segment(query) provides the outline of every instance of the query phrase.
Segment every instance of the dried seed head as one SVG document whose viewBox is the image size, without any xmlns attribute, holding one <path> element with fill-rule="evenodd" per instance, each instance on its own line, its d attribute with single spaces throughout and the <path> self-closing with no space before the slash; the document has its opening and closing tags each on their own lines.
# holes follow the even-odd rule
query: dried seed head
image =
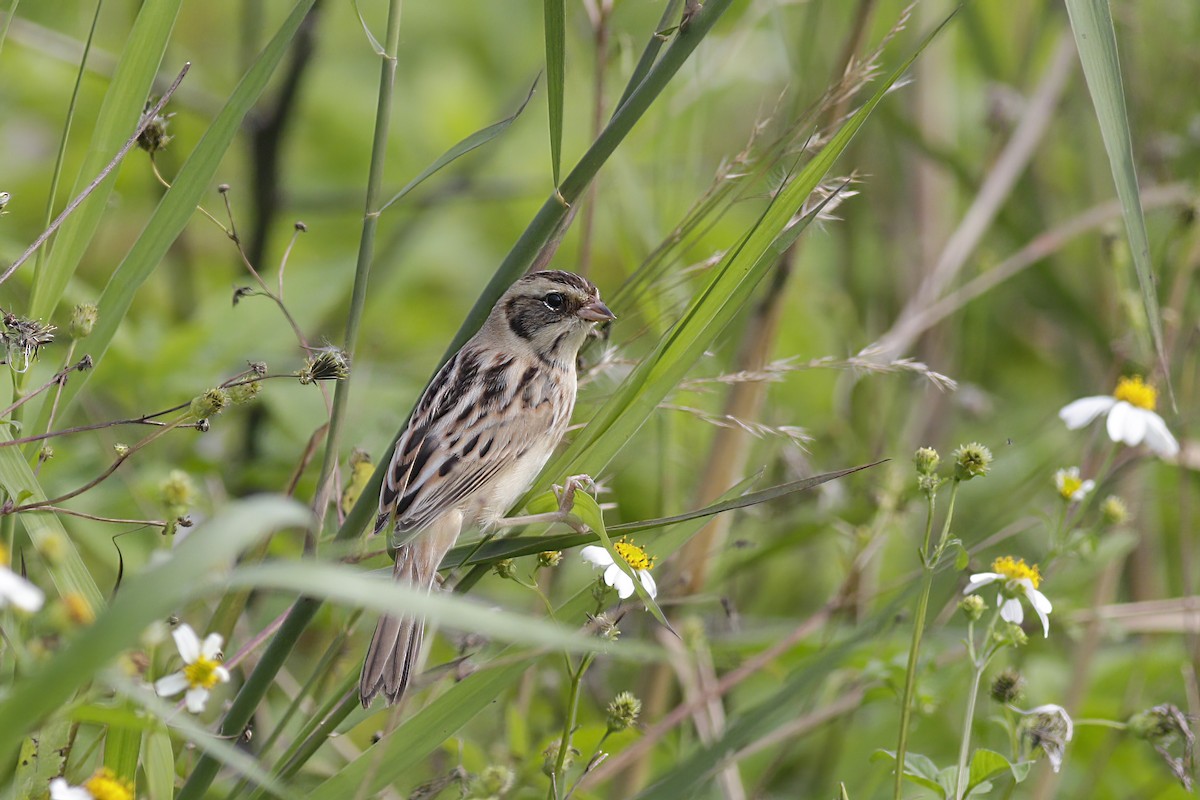
<svg viewBox="0 0 1200 800">
<path fill-rule="evenodd" d="M 301 384 L 308 384 L 324 380 L 345 380 L 349 375 L 349 363 L 347 355 L 340 348 L 322 348 L 307 360 L 305 366 L 297 375 Z"/>
<path fill-rule="evenodd" d="M 213 388 L 194 398 L 191 402 L 189 412 L 194 419 L 201 420 L 216 416 L 230 404 L 230 396 L 226 390 L 219 388 Z"/>
<path fill-rule="evenodd" d="M 642 708 L 641 700 L 627 690 L 618 694 L 609 704 L 607 708 L 607 724 L 609 732 L 618 732 L 633 726 L 637 721 Z"/>
<path fill-rule="evenodd" d="M 6 312 L 3 317 L 4 329 L 0 334 L 6 353 L 6 360 L 12 370 L 19 373 L 26 372 L 42 346 L 53 341 L 56 327 L 52 325 L 45 325 L 38 321 L 22 317 Z"/>
<path fill-rule="evenodd" d="M 993 458 L 992 454 L 987 447 L 976 442 L 959 446 L 954 452 L 953 456 L 955 460 L 955 480 L 966 481 L 976 477 L 986 476 Z"/>
<path fill-rule="evenodd" d="M 1017 671 L 1010 669 L 1006 669 L 996 676 L 990 688 L 990 695 L 994 701 L 1003 704 L 1010 704 L 1014 702 L 1021 696 L 1024 686 L 1024 679 Z"/>
<path fill-rule="evenodd" d="M 151 117 L 143 132 L 138 136 L 137 143 L 140 148 L 152 155 L 164 149 L 173 137 L 167 133 L 169 121 L 174 114 L 160 114 Z M 153 106 L 157 104 L 157 99 L 148 102 L 141 121 L 145 123 Z"/>
<path fill-rule="evenodd" d="M 539 567 L 554 567 L 558 566 L 562 559 L 562 551 L 545 551 L 538 554 L 537 561 Z"/>
</svg>

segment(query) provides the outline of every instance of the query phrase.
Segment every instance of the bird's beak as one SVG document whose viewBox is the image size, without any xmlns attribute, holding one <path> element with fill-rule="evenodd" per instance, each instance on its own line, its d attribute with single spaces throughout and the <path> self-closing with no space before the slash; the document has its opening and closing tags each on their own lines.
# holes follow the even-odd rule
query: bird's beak
<svg viewBox="0 0 1200 800">
<path fill-rule="evenodd" d="M 579 318 L 588 321 L 599 322 L 608 321 L 616 319 L 615 314 L 600 300 L 598 299 L 579 308 L 575 315 Z"/>
</svg>

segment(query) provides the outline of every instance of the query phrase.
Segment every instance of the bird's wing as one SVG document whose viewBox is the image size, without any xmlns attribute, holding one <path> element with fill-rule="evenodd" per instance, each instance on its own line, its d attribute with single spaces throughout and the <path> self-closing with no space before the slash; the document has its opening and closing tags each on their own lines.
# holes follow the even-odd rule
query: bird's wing
<svg viewBox="0 0 1200 800">
<path fill-rule="evenodd" d="M 562 405 L 539 398 L 532 388 L 541 376 L 541 366 L 518 364 L 514 358 L 467 345 L 440 370 L 423 395 L 408 426 L 396 445 L 381 491 L 375 532 L 382 531 L 393 518 L 396 531 L 404 532 L 422 528 L 445 511 L 458 506 L 535 446 L 543 445 L 555 427 L 564 423 Z"/>
</svg>

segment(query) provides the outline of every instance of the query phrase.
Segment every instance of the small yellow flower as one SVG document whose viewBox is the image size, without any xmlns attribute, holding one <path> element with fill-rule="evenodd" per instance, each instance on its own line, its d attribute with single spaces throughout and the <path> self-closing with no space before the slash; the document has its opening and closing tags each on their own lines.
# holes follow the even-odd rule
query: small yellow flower
<svg viewBox="0 0 1200 800">
<path fill-rule="evenodd" d="M 154 685 L 157 695 L 169 697 L 186 691 L 186 706 L 191 713 L 198 713 L 203 710 L 211 689 L 218 683 L 229 682 L 230 673 L 220 664 L 223 639 L 219 634 L 210 634 L 201 642 L 193 629 L 188 624 L 181 624 L 172 632 L 180 654 L 184 661 L 184 667 L 179 671 L 159 679 Z"/>
<path fill-rule="evenodd" d="M 52 780 L 49 787 L 51 800 L 134 800 L 134 787 L 132 782 L 117 776 L 110 768 L 105 767 L 96 771 L 82 786 L 74 787 L 70 786 L 66 779 L 61 777 Z"/>
<path fill-rule="evenodd" d="M 1061 497 L 1068 502 L 1080 502 L 1095 488 L 1094 480 L 1082 480 L 1078 466 L 1057 470 L 1055 476 L 1056 486 Z"/>
<path fill-rule="evenodd" d="M 95 621 L 95 612 L 87 600 L 80 594 L 76 592 L 70 592 L 63 596 L 63 602 L 70 620 L 77 625 L 88 625 Z"/>
<path fill-rule="evenodd" d="M 633 595 L 635 591 L 633 580 L 627 572 L 620 567 L 605 548 L 593 545 L 582 547 L 580 553 L 584 560 L 598 567 L 604 568 L 603 579 L 607 585 L 616 589 L 620 598 L 625 599 Z M 640 547 L 626 541 L 615 542 L 613 547 L 630 568 L 635 572 L 647 594 L 654 599 L 657 594 L 657 586 L 650 572 L 653 566 L 653 559 Z"/>
<path fill-rule="evenodd" d="M 993 572 L 972 574 L 963 594 L 970 594 L 991 583 L 1000 582 L 1004 583 L 996 601 L 1001 604 L 1000 616 L 1004 621 L 1020 625 L 1023 619 L 1022 597 L 1028 602 L 1037 614 L 1043 626 L 1044 636 L 1048 636 L 1049 624 L 1048 616 L 1052 610 L 1051 602 L 1037 589 L 1042 581 L 1038 566 L 1027 564 L 1024 560 L 1005 556 L 993 561 Z"/>
</svg>

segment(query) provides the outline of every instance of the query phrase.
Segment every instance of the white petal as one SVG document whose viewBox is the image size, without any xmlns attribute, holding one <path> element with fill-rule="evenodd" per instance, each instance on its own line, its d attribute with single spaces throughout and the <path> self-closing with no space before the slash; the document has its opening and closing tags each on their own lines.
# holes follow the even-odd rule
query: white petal
<svg viewBox="0 0 1200 800">
<path fill-rule="evenodd" d="M 8 568 L 0 566 L 0 608 L 9 603 L 23 610 L 30 612 L 36 612 L 42 607 L 45 597 L 41 589 Z"/>
<path fill-rule="evenodd" d="M 635 593 L 635 590 L 632 578 L 625 573 L 620 567 L 615 564 L 611 564 L 604 572 L 604 579 L 606 584 L 616 589 L 620 599 L 626 599 Z"/>
<path fill-rule="evenodd" d="M 1001 608 L 1000 616 L 1003 620 L 1020 625 L 1023 621 L 1023 609 L 1019 599 L 1012 598 L 1005 600 Z"/>
<path fill-rule="evenodd" d="M 154 687 L 155 691 L 159 696 L 168 697 L 178 694 L 188 689 L 190 685 L 188 681 L 182 672 L 177 672 L 159 679 L 155 682 Z"/>
<path fill-rule="evenodd" d="M 62 776 L 51 780 L 49 787 L 51 800 L 93 800 L 91 793 L 83 787 L 72 787 Z"/>
<path fill-rule="evenodd" d="M 1071 499 L 1077 502 L 1084 500 L 1089 493 L 1095 488 L 1095 481 L 1090 479 L 1089 480 L 1083 481 L 1079 489 L 1074 492 Z"/>
<path fill-rule="evenodd" d="M 1146 426 L 1142 410 L 1135 407 L 1126 402 L 1122 401 L 1115 404 L 1107 418 L 1107 431 L 1113 442 L 1122 442 L 1132 447 L 1139 445 L 1144 438 Z"/>
<path fill-rule="evenodd" d="M 197 714 L 203 711 L 209 694 L 208 690 L 202 687 L 195 687 L 188 691 L 186 698 L 186 707 L 189 712 Z"/>
<path fill-rule="evenodd" d="M 653 599 L 657 597 L 657 588 L 655 580 L 648 570 L 639 570 L 638 573 L 643 587 L 648 595 Z"/>
<path fill-rule="evenodd" d="M 1146 443 L 1155 454 L 1163 458 L 1174 458 L 1178 453 L 1180 448 L 1178 443 L 1167 427 L 1165 423 L 1158 414 L 1151 412 L 1146 412 Z"/>
<path fill-rule="evenodd" d="M 1110 410 L 1116 402 L 1112 396 L 1094 396 L 1080 399 L 1069 404 L 1059 411 L 1059 417 L 1071 431 L 1085 426 L 1102 414 Z"/>
<path fill-rule="evenodd" d="M 1044 610 L 1036 605 L 1034 605 L 1034 609 L 1042 624 L 1044 638 L 1048 638 L 1049 626 L 1048 611 Z"/>
<path fill-rule="evenodd" d="M 597 566 L 607 567 L 613 564 L 613 560 L 610 554 L 604 547 L 592 545 L 581 548 L 580 553 L 581 557 L 586 561 Z"/>
<path fill-rule="evenodd" d="M 219 666 L 215 668 L 214 672 L 220 682 L 223 683 L 229 682 L 231 676 L 228 670 Z"/>
<path fill-rule="evenodd" d="M 1027 712 L 1021 712 L 1027 715 L 1038 714 L 1044 713 L 1057 715 L 1065 724 L 1064 742 L 1070 742 L 1073 737 L 1073 722 L 1068 712 L 1063 706 L 1055 704 L 1044 704 L 1031 709 Z"/>
<path fill-rule="evenodd" d="M 962 593 L 968 594 L 978 590 L 980 588 L 996 581 L 1004 578 L 1004 576 L 997 573 L 978 573 L 971 576 L 970 581 Z"/>
<path fill-rule="evenodd" d="M 200 641 L 191 626 L 185 623 L 177 626 L 172 634 L 180 654 L 185 663 L 193 663 L 201 656 Z"/>
<path fill-rule="evenodd" d="M 1031 605 L 1034 609 L 1047 614 L 1052 612 L 1052 605 L 1046 596 L 1038 590 L 1029 587 L 1026 593 Z"/>
<path fill-rule="evenodd" d="M 201 655 L 205 658 L 211 660 L 215 660 L 220 653 L 223 643 L 223 638 L 220 634 L 214 633 L 210 633 L 204 640 L 201 647 Z"/>
</svg>

